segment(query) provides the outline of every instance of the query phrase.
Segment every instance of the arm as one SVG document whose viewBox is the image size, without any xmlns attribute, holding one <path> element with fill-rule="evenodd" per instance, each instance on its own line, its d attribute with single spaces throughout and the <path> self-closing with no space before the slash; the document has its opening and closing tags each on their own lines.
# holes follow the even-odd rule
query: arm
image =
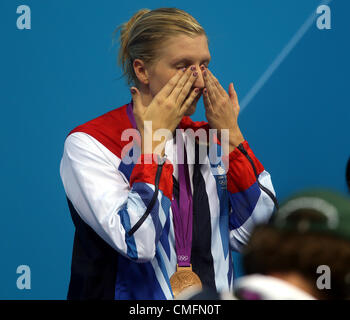
<svg viewBox="0 0 350 320">
<path fill-rule="evenodd" d="M 230 240 L 231 247 L 235 250 L 239 251 L 247 242 L 254 226 L 259 223 L 267 221 L 273 213 L 275 196 L 270 177 L 253 153 L 248 144 L 244 139 L 237 122 L 240 106 L 239 106 L 237 94 L 232 83 L 230 83 L 228 93 L 222 87 L 219 82 L 209 70 L 204 67 L 202 69 L 206 88 L 204 91 L 204 103 L 206 110 L 206 114 L 210 127 L 220 130 L 229 128 L 229 169 L 227 173 L 229 199 L 229 203 L 231 207 L 229 220 Z M 218 140 L 222 141 L 220 135 Z"/>
<path fill-rule="evenodd" d="M 171 196 L 173 167 L 170 161 L 165 162 L 159 176 L 158 163 L 143 164 L 144 155 L 141 155 L 141 163 L 136 163 L 132 170 L 129 180 L 118 170 L 121 160 L 90 135 L 80 132 L 69 135 L 65 142 L 63 157 L 61 161 L 60 172 L 66 194 L 82 219 L 104 240 L 116 250 L 126 257 L 137 262 L 147 262 L 154 258 L 157 243 L 169 214 Z M 155 193 L 157 193 L 152 210 L 145 216 L 145 212 Z M 159 178 L 158 189 L 155 183 L 158 169 Z"/>
<path fill-rule="evenodd" d="M 231 208 L 229 219 L 230 243 L 233 250 L 240 251 L 244 245 L 248 242 L 251 233 L 253 229 L 257 224 L 267 222 L 270 218 L 274 210 L 275 204 L 271 198 L 271 193 L 273 198 L 275 195 L 270 176 L 256 157 L 250 148 L 247 141 L 243 141 L 242 145 L 244 149 L 237 147 L 229 154 L 229 169 L 227 173 L 229 200 Z M 243 154 L 245 149 L 247 155 Z"/>
</svg>

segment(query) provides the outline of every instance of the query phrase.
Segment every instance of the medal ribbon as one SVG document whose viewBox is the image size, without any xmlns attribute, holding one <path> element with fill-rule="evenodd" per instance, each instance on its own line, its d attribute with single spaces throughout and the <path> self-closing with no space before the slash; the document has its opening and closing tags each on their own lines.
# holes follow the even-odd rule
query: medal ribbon
<svg viewBox="0 0 350 320">
<path fill-rule="evenodd" d="M 177 159 L 185 159 L 183 164 L 178 163 L 179 200 L 179 206 L 176 199 L 172 200 L 171 206 L 173 214 L 173 218 L 176 247 L 175 245 L 178 266 L 183 267 L 190 267 L 192 240 L 192 212 L 193 208 L 192 203 L 192 198 L 191 187 L 188 169 L 186 152 L 184 144 L 179 141 L 176 143 L 177 151 Z M 180 138 L 183 143 L 183 138 L 182 134 L 177 134 L 176 139 Z"/>
</svg>

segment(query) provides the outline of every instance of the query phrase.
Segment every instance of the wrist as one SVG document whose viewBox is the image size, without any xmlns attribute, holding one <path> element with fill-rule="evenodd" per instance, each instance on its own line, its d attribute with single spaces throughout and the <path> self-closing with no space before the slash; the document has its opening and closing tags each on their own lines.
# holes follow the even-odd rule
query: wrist
<svg viewBox="0 0 350 320">
<path fill-rule="evenodd" d="M 245 140 L 239 128 L 235 129 L 237 130 L 232 130 L 230 131 L 229 140 L 229 152 L 231 152 L 239 145 L 245 141 Z"/>
</svg>

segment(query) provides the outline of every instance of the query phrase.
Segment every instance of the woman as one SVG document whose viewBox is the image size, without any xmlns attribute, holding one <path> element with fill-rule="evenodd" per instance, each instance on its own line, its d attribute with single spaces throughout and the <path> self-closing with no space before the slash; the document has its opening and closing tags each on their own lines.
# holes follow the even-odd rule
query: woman
<svg viewBox="0 0 350 320">
<path fill-rule="evenodd" d="M 172 299 L 187 287 L 195 285 L 229 291 L 233 282 L 233 267 L 230 249 L 240 250 L 247 241 L 255 223 L 269 220 L 274 208 L 274 192 L 269 175 L 254 155 L 237 124 L 239 106 L 234 86 L 230 84 L 228 94 L 209 70 L 208 65 L 211 58 L 205 31 L 192 16 L 181 10 L 173 8 L 163 8 L 155 10 L 142 9 L 121 27 L 119 61 L 131 87 L 132 99 L 130 103 L 109 112 L 72 130 L 66 139 L 60 171 L 73 221 L 76 228 L 68 299 Z M 208 140 L 203 144 L 195 142 L 196 132 L 209 133 L 210 129 L 228 129 L 228 149 L 226 170 L 210 160 L 208 154 L 202 152 L 203 146 L 206 152 L 214 146 L 219 158 L 222 143 L 220 130 L 216 140 Z M 208 122 L 194 122 L 188 117 L 195 112 L 197 102 L 202 94 Z M 145 142 L 160 128 L 169 133 L 162 141 Z M 134 127 L 140 138 L 131 143 L 123 135 Z M 125 161 L 131 157 L 137 158 L 138 162 Z M 185 163 L 176 160 L 184 159 Z"/>
</svg>

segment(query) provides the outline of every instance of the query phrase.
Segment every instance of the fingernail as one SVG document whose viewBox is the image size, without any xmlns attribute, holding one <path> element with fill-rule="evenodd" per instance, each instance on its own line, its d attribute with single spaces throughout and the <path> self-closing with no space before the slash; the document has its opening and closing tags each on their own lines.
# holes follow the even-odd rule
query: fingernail
<svg viewBox="0 0 350 320">
<path fill-rule="evenodd" d="M 194 77 L 197 77 L 198 75 L 197 71 L 196 73 L 195 71 L 193 74 Z"/>
<path fill-rule="evenodd" d="M 195 71 L 196 69 L 196 67 L 195 66 L 191 66 L 191 71 Z"/>
</svg>

